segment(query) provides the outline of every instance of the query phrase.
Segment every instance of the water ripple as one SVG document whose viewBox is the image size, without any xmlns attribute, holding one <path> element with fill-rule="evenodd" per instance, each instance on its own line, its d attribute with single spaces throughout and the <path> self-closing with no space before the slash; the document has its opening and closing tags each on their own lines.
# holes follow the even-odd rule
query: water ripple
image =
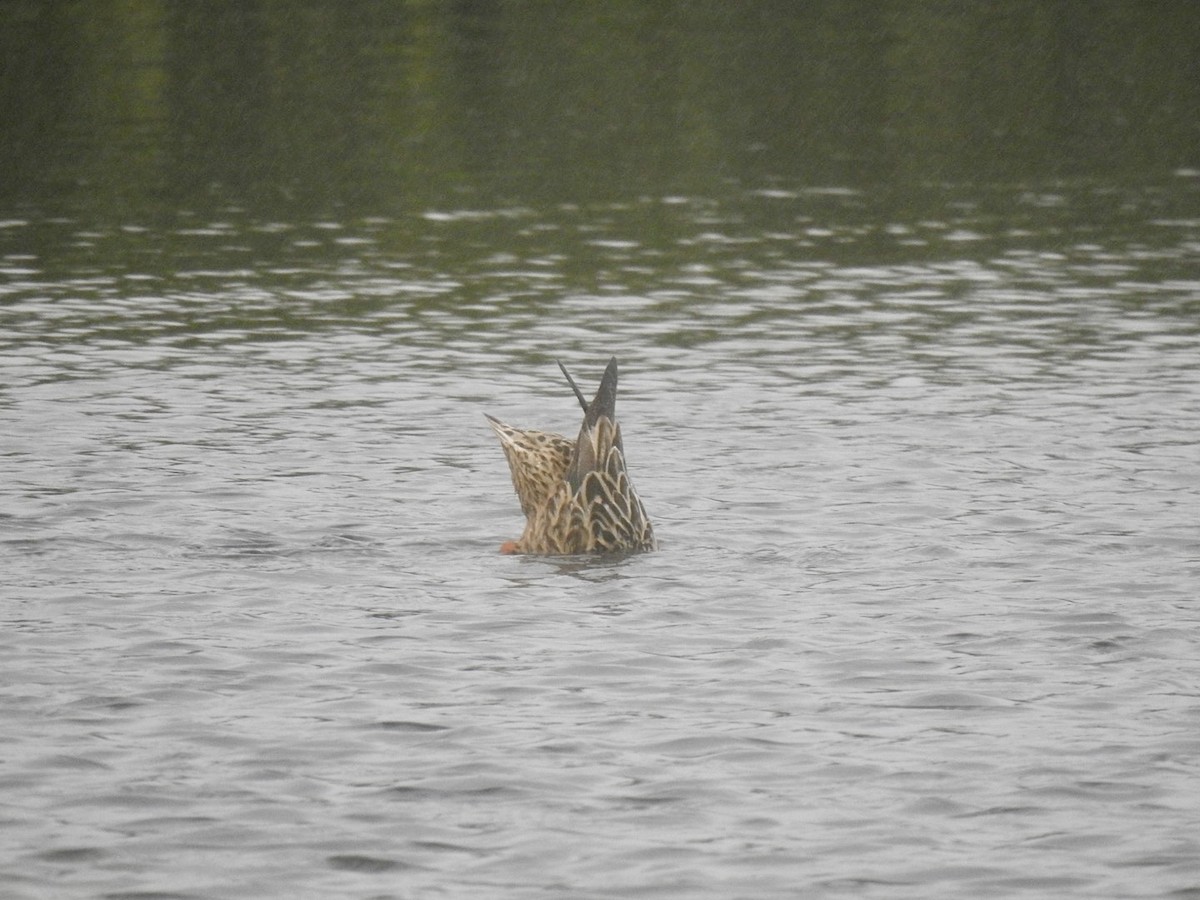
<svg viewBox="0 0 1200 900">
<path fill-rule="evenodd" d="M 13 896 L 44 896 L 46 885 L 82 896 L 263 897 L 315 893 L 726 897 L 794 894 L 1183 896 L 1200 884 L 1196 775 L 1196 543 L 1199 337 L 1194 218 L 1157 215 L 1150 234 L 1100 229 L 1063 241 L 1062 224 L 1087 204 L 1066 187 L 1017 199 L 1020 228 L 996 227 L 984 198 L 903 221 L 864 214 L 864 196 L 768 190 L 724 206 L 684 196 L 590 209 L 432 210 L 415 220 L 256 222 L 237 212 L 164 230 L 59 222 L 42 228 L 53 248 L 5 255 L 0 344 L 0 531 L 6 820 L 0 840 L 13 865 L 0 881 Z M 663 544 L 660 553 L 615 561 L 514 559 L 493 552 L 521 526 L 504 461 L 480 414 L 571 433 L 579 415 L 551 360 L 561 356 L 586 380 L 612 351 L 621 355 L 625 447 Z"/>
</svg>

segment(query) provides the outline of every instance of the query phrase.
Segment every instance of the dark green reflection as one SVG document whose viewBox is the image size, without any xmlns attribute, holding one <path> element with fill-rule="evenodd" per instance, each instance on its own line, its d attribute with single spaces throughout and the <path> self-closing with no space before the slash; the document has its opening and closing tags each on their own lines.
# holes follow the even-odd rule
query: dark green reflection
<svg viewBox="0 0 1200 900">
<path fill-rule="evenodd" d="M 736 186 L 793 183 L 867 188 L 883 183 L 1030 181 L 1088 176 L 1128 182 L 1200 163 L 1200 4 L 1187 0 L 1011 0 L 1007 2 L 731 2 L 726 1 L 578 3 L 241 0 L 237 3 L 173 0 L 9 0 L 0 6 L 0 50 L 6 66 L 0 94 L 0 200 L 118 205 L 207 206 L 214 197 L 239 203 L 391 211 L 435 204 L 578 202 L 680 193 L 713 196 Z"/>
</svg>

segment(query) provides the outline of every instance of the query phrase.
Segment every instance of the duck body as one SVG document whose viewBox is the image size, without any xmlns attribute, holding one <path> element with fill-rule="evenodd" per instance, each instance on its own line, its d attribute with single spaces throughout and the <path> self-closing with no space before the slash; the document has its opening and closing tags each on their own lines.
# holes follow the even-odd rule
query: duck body
<svg viewBox="0 0 1200 900">
<path fill-rule="evenodd" d="M 652 525 L 629 477 L 619 425 L 616 421 L 617 362 L 615 356 L 609 363 L 593 401 L 587 404 L 567 372 L 563 370 L 585 409 L 584 421 L 575 441 L 553 433 L 513 428 L 490 416 L 486 416 L 500 440 L 527 525 L 519 539 L 502 544 L 501 552 L 539 555 L 616 554 L 655 550 L 656 546 Z"/>
</svg>

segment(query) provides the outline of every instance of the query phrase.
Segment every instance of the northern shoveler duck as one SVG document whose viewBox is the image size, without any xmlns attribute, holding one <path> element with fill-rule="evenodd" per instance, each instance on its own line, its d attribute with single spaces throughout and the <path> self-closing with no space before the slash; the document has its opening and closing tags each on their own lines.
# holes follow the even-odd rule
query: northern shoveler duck
<svg viewBox="0 0 1200 900">
<path fill-rule="evenodd" d="M 608 364 L 594 399 L 589 404 L 563 364 L 558 363 L 585 412 L 584 420 L 576 441 L 551 433 L 514 428 L 486 415 L 500 441 L 511 470 L 512 480 L 527 523 L 520 539 L 503 543 L 501 553 L 551 555 L 625 553 L 656 549 L 652 526 L 628 475 L 620 430 L 616 421 L 617 363 L 615 356 Z"/>
</svg>

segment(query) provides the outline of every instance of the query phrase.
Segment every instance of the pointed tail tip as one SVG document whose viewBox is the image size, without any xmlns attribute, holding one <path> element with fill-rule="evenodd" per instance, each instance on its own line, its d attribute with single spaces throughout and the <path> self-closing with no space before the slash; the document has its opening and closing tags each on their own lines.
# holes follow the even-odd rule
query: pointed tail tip
<svg viewBox="0 0 1200 900">
<path fill-rule="evenodd" d="M 560 360 L 555 361 L 568 382 L 586 415 L 588 408 L 587 400 L 569 372 Z"/>
<path fill-rule="evenodd" d="M 614 392 L 618 378 L 618 362 L 616 356 L 610 358 L 601 380 L 601 385 L 603 386 L 611 381 Z"/>
<path fill-rule="evenodd" d="M 484 412 L 484 416 L 492 429 L 501 440 L 503 442 L 511 440 L 513 429 L 500 420 Z"/>
<path fill-rule="evenodd" d="M 603 416 L 615 422 L 615 407 L 618 379 L 618 370 L 617 359 L 613 355 L 605 371 L 594 399 L 588 406 L 584 424 L 590 429 Z"/>
</svg>

